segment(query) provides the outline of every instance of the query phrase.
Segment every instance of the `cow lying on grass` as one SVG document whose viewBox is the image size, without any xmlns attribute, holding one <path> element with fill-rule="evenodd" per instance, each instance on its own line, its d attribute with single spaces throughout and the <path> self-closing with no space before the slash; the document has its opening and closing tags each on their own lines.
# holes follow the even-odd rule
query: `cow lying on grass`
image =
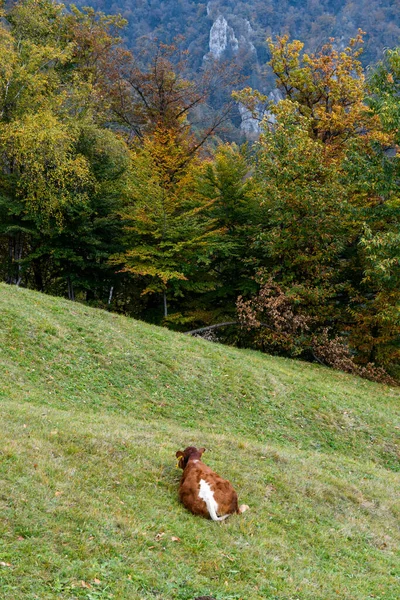
<svg viewBox="0 0 400 600">
<path fill-rule="evenodd" d="M 183 505 L 194 514 L 210 518 L 215 521 L 221 521 L 227 518 L 231 514 L 244 512 L 248 507 L 247 505 L 238 506 L 238 499 L 235 491 L 229 481 L 223 479 L 200 460 L 206 448 L 187 447 L 184 451 L 177 451 L 176 456 L 178 460 L 177 466 L 183 469 L 179 490 L 179 498 Z"/>
</svg>

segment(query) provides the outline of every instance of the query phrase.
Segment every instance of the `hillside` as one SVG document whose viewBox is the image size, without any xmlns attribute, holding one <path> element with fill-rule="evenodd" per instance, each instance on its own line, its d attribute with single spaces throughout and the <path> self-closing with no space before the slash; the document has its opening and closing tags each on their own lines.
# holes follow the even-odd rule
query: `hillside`
<svg viewBox="0 0 400 600">
<path fill-rule="evenodd" d="M 75 4 L 82 8 L 88 5 L 107 14 L 120 14 L 128 21 L 121 35 L 123 42 L 136 54 L 138 65 L 144 59 L 145 67 L 148 60 L 143 58 L 143 49 L 158 43 L 174 44 L 187 54 L 187 78 L 195 80 L 210 59 L 236 65 L 238 71 L 244 79 L 239 87 L 249 86 L 265 94 L 274 102 L 282 98 L 274 77 L 267 64 L 271 57 L 266 39 L 288 34 L 291 39 L 298 39 L 304 42 L 306 52 L 318 52 L 330 39 L 334 39 L 336 48 L 344 50 L 361 29 L 364 34 L 363 52 L 360 59 L 365 68 L 381 60 L 385 49 L 396 47 L 400 40 L 399 6 L 397 0 L 284 0 L 279 2 L 271 0 L 249 0 L 237 2 L 232 0 L 211 0 L 207 2 L 191 0 L 121 0 L 114 2 L 107 0 L 78 0 Z M 259 124 L 242 105 L 238 104 L 231 110 L 229 122 L 220 133 L 223 139 L 241 143 L 246 139 L 252 139 L 260 133 Z M 214 88 L 209 100 L 209 109 L 218 111 L 230 96 L 231 89 L 224 84 Z M 200 118 L 193 114 L 191 118 L 196 121 Z"/>
<path fill-rule="evenodd" d="M 80 0 L 76 4 L 83 6 L 89 5 L 106 13 L 120 13 L 129 21 L 124 35 L 128 46 L 135 48 L 146 38 L 171 43 L 179 36 L 183 36 L 183 47 L 189 50 L 189 59 L 194 71 L 199 69 L 208 53 L 223 59 L 238 57 L 239 62 L 251 78 L 251 86 L 263 87 L 261 72 L 268 57 L 265 40 L 267 36 L 275 36 L 287 33 L 292 37 L 304 41 L 307 48 L 315 51 L 332 36 L 345 46 L 350 38 L 355 36 L 359 28 L 366 32 L 366 46 L 363 59 L 365 66 L 379 59 L 384 48 L 396 46 L 399 42 L 400 32 L 398 3 L 394 0 L 371 1 L 359 0 L 283 0 L 279 2 L 254 0 L 235 2 L 231 0 L 212 0 L 208 2 L 189 0 L 167 0 L 163 2 L 152 0 L 121 0 L 114 2 L 107 0 Z"/>
<path fill-rule="evenodd" d="M 2 423 L 0 435 L 0 587 L 2 600 L 74 598 L 189 600 L 208 594 L 219 600 L 298 600 L 365 599 L 397 600 L 400 574 L 399 491 L 400 391 L 316 366 L 208 343 L 116 315 L 19 288 L 0 285 L 0 392 Z M 177 502 L 179 471 L 175 469 L 175 451 L 193 443 L 208 447 L 203 460 L 235 484 L 241 502 L 249 503 L 251 510 L 220 525 L 191 516 Z"/>
</svg>

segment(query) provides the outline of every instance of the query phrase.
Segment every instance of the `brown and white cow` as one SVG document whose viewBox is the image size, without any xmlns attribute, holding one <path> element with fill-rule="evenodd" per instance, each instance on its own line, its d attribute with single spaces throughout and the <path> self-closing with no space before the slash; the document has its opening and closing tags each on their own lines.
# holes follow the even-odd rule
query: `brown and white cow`
<svg viewBox="0 0 400 600">
<path fill-rule="evenodd" d="M 178 460 L 177 466 L 183 469 L 179 490 L 179 498 L 183 505 L 194 514 L 210 518 L 215 521 L 221 521 L 227 518 L 231 514 L 244 512 L 248 507 L 247 505 L 238 506 L 238 497 L 230 482 L 222 478 L 209 467 L 202 462 L 201 458 L 206 448 L 198 448 L 191 446 L 182 451 L 177 451 L 176 456 Z"/>
</svg>

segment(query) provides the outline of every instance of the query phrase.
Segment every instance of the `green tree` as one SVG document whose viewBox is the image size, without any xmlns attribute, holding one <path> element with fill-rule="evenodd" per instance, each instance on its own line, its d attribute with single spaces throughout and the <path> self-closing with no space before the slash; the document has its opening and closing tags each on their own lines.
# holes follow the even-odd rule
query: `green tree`
<svg viewBox="0 0 400 600">
<path fill-rule="evenodd" d="M 125 144 L 110 132 L 91 125 L 82 128 L 77 150 L 87 159 L 94 185 L 85 202 L 69 204 L 63 211 L 61 225 L 53 220 L 36 234 L 30 245 L 30 250 L 22 264 L 27 266 L 26 277 L 34 277 L 35 287 L 54 293 L 68 293 L 69 299 L 82 298 L 103 305 L 117 293 L 121 277 L 109 263 L 109 256 L 123 249 L 122 238 L 123 223 L 117 213 L 123 204 L 126 183 L 126 176 L 130 160 Z"/>
<path fill-rule="evenodd" d="M 386 131 L 393 132 L 396 138 L 396 143 L 400 142 L 400 103 L 399 99 L 400 91 L 400 47 L 391 49 L 387 49 L 384 54 L 384 58 L 374 66 L 367 81 L 369 93 L 367 100 L 368 104 L 379 116 Z"/>
<path fill-rule="evenodd" d="M 267 127 L 262 135 L 258 146 L 256 175 L 262 195 L 267 223 L 266 231 L 262 235 L 265 267 L 273 278 L 289 287 L 295 286 L 298 294 L 302 291 L 305 303 L 315 304 L 320 308 L 325 305 L 326 300 L 336 294 L 335 286 L 338 258 L 345 247 L 351 216 L 351 209 L 341 175 L 322 141 L 310 135 L 310 117 L 293 114 L 293 104 L 289 101 L 282 101 L 275 111 L 277 122 L 272 130 Z"/>
<path fill-rule="evenodd" d="M 217 228 L 224 231 L 223 243 L 213 252 L 211 266 L 219 285 L 203 299 L 210 314 L 209 320 L 214 321 L 229 318 L 235 313 L 236 300 L 239 294 L 246 296 L 257 289 L 254 277 L 259 265 L 260 256 L 256 242 L 261 231 L 263 219 L 263 210 L 260 204 L 260 197 L 252 177 L 250 154 L 247 147 L 240 148 L 233 144 L 225 144 L 219 146 L 210 160 L 205 162 L 199 176 L 198 185 L 199 193 L 206 199 L 212 201 L 208 210 L 210 215 L 215 221 Z"/>
<path fill-rule="evenodd" d="M 397 346 L 400 332 L 396 315 L 400 299 L 392 286 L 393 272 L 389 286 L 383 289 L 383 279 L 376 280 L 377 260 L 376 247 L 383 243 L 395 253 L 396 242 L 393 236 L 398 223 L 397 183 L 398 159 L 387 156 L 385 150 L 394 142 L 391 132 L 383 126 L 378 114 L 367 105 L 365 97 L 365 80 L 355 47 L 358 40 L 354 40 L 344 52 L 338 53 L 330 43 L 316 55 L 301 54 L 301 42 L 291 42 L 285 37 L 270 45 L 272 55 L 271 64 L 280 86 L 286 93 L 286 98 L 277 105 L 269 107 L 275 118 L 275 124 L 266 124 L 257 149 L 256 174 L 266 210 L 265 232 L 261 236 L 265 254 L 264 279 L 273 291 L 279 285 L 279 294 L 284 293 L 302 315 L 310 319 L 307 346 L 314 334 L 325 339 L 328 330 L 333 339 L 340 334 L 343 344 L 349 343 L 359 364 L 376 363 L 390 369 L 397 361 Z M 240 95 L 252 107 L 260 95 L 246 90 Z M 396 260 L 392 255 L 392 272 Z"/>
<path fill-rule="evenodd" d="M 142 68 L 130 58 L 125 63 L 111 90 L 112 109 L 123 134 L 132 148 L 132 172 L 130 200 L 122 213 L 123 219 L 128 221 L 125 252 L 112 260 L 121 262 L 123 270 L 142 282 L 144 295 L 161 294 L 163 298 L 163 314 L 170 319 L 190 320 L 194 309 L 183 308 L 185 301 L 216 286 L 216 276 L 210 269 L 212 254 L 220 242 L 221 231 L 207 211 L 211 203 L 210 198 L 203 198 L 196 190 L 195 182 L 200 162 L 200 155 L 229 112 L 230 106 L 223 109 L 203 128 L 194 128 L 189 120 L 193 112 L 201 110 L 210 92 L 211 83 L 220 72 L 209 70 L 195 82 L 184 79 L 185 59 L 173 65 L 172 58 L 177 52 L 176 47 L 160 45 L 154 49 L 148 68 Z M 184 315 L 177 309 L 175 317 L 168 311 L 172 301 L 178 309 L 177 298 Z"/>
<path fill-rule="evenodd" d="M 0 202 L 2 247 L 5 265 L 4 276 L 10 283 L 20 283 L 23 276 L 25 285 L 58 292 L 60 278 L 68 282 L 69 297 L 74 297 L 73 282 L 79 280 L 81 289 L 90 291 L 105 270 L 111 277 L 111 269 L 105 259 L 107 245 L 114 253 L 120 246 L 115 245 L 115 234 L 117 196 L 122 197 L 123 174 L 129 162 L 126 144 L 101 126 L 107 107 L 99 111 L 99 74 L 104 72 L 108 49 L 112 55 L 118 41 L 109 31 L 117 19 L 96 15 L 91 11 L 66 13 L 63 6 L 46 0 L 24 0 L 12 5 L 0 27 L 0 143 L 1 151 Z M 108 232 L 103 219 L 114 223 Z M 101 62 L 97 54 L 100 48 L 104 50 Z"/>
<path fill-rule="evenodd" d="M 125 241 L 127 250 L 113 259 L 114 264 L 122 263 L 124 271 L 141 277 L 145 285 L 142 294 L 162 294 L 164 318 L 168 316 L 168 302 L 181 297 L 188 292 L 200 293 L 216 285 L 209 273 L 209 266 L 214 245 L 218 243 L 218 233 L 215 229 L 215 223 L 207 214 L 208 202 L 204 202 L 195 191 L 195 174 L 198 166 L 194 160 L 187 162 L 185 147 L 178 143 L 173 131 L 159 128 L 152 136 L 145 139 L 132 153 L 131 195 L 121 215 L 126 225 Z M 178 164 L 185 164 L 184 168 L 177 169 Z"/>
</svg>

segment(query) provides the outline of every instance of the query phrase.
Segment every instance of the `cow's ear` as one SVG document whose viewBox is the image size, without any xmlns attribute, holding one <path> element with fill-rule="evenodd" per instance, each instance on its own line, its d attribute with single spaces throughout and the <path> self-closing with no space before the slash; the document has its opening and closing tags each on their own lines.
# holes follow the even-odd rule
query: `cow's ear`
<svg viewBox="0 0 400 600">
<path fill-rule="evenodd" d="M 184 469 L 184 453 L 181 451 L 177 451 L 176 454 L 177 461 L 176 466 L 177 468 L 181 468 Z"/>
<path fill-rule="evenodd" d="M 206 448 L 202 447 L 204 448 L 200 448 L 199 451 L 199 453 L 202 455 L 206 450 Z"/>
</svg>

